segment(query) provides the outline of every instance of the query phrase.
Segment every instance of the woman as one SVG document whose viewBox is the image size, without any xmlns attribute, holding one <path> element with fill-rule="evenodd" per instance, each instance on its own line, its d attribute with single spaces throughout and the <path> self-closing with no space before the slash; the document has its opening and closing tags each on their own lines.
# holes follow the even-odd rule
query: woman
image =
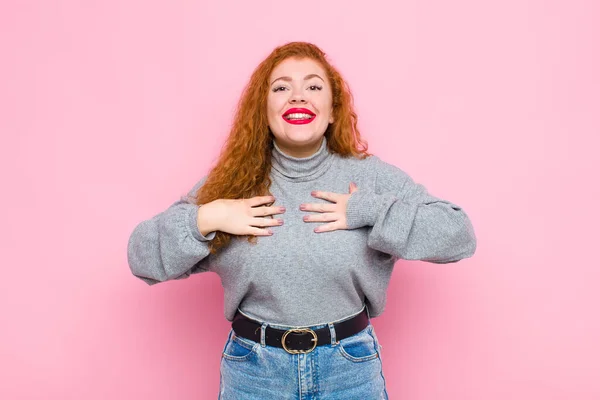
<svg viewBox="0 0 600 400">
<path fill-rule="evenodd" d="M 381 349 L 370 319 L 383 313 L 387 288 L 394 264 L 399 258 L 448 264 L 473 255 L 477 244 L 472 226 L 462 207 L 428 194 L 427 190 L 398 168 L 366 152 L 367 147 L 361 139 L 349 89 L 320 49 L 311 43 L 295 42 L 278 47 L 256 68 L 240 100 L 231 133 L 214 168 L 194 186 L 187 196 L 135 228 L 128 243 L 128 258 L 132 273 L 150 285 L 209 271 L 219 274 L 224 288 L 226 320 L 233 322 L 221 356 L 220 399 L 383 399 L 387 397 L 381 361 Z"/>
</svg>

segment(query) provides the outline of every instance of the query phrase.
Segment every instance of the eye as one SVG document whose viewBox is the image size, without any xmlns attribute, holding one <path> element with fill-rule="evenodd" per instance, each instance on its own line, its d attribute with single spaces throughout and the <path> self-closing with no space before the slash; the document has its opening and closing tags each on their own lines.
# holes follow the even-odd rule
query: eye
<svg viewBox="0 0 600 400">
<path fill-rule="evenodd" d="M 285 86 L 278 86 L 274 88 L 273 89 L 272 91 L 274 92 L 283 91 L 279 89 L 286 89 Z"/>
<path fill-rule="evenodd" d="M 322 86 L 316 85 L 311 85 L 309 88 L 314 91 L 315 90 L 322 90 Z"/>
</svg>

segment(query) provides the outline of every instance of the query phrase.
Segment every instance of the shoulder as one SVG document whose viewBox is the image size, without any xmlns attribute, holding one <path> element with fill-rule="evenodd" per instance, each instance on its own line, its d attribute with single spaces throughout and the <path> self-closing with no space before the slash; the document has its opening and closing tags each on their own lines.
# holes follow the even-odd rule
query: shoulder
<svg viewBox="0 0 600 400">
<path fill-rule="evenodd" d="M 374 160 L 372 155 L 363 158 L 359 158 L 355 156 L 347 156 L 345 157 L 334 153 L 335 160 L 333 165 L 333 169 L 338 172 L 348 176 L 354 179 L 365 180 L 374 182 L 375 176 L 375 172 L 372 166 Z"/>
<path fill-rule="evenodd" d="M 383 191 L 396 190 L 403 187 L 406 182 L 411 180 L 410 176 L 401 168 L 395 164 L 384 160 L 377 156 L 373 156 L 372 164 L 372 168 L 377 171 L 377 185 L 379 189 Z"/>
<path fill-rule="evenodd" d="M 379 157 L 374 155 L 371 161 L 371 167 L 377 170 L 379 175 L 388 176 L 403 176 L 407 175 L 406 172 L 394 163 L 386 161 Z"/>
<path fill-rule="evenodd" d="M 345 161 L 356 174 L 366 177 L 375 185 L 377 191 L 399 190 L 397 189 L 403 187 L 405 183 L 411 180 L 410 176 L 401 168 L 394 163 L 387 161 L 376 155 L 371 155 L 363 159 L 359 159 L 354 157 L 350 158 Z"/>
<path fill-rule="evenodd" d="M 196 182 L 186 195 L 182 196 L 182 200 L 189 203 L 195 203 L 197 200 L 197 195 L 198 191 L 204 184 L 207 178 L 207 175 L 204 175 Z"/>
<path fill-rule="evenodd" d="M 376 156 L 372 155 L 367 156 L 363 158 L 359 158 L 354 156 L 350 156 L 344 157 L 335 153 L 334 156 L 337 160 L 337 164 L 343 168 L 353 169 L 358 171 L 360 170 L 371 169 L 373 162 L 378 162 Z"/>
<path fill-rule="evenodd" d="M 380 157 L 376 155 L 371 155 L 362 159 L 354 157 L 343 158 L 339 157 L 345 165 L 351 168 L 354 168 L 358 170 L 366 170 L 376 172 L 379 176 L 380 174 L 387 175 L 405 175 L 406 173 L 399 167 L 393 163 L 384 160 Z"/>
</svg>

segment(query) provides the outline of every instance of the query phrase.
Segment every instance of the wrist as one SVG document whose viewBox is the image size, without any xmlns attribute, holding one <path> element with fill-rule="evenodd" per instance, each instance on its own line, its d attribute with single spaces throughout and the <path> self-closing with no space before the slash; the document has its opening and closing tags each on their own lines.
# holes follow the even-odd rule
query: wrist
<svg viewBox="0 0 600 400">
<path fill-rule="evenodd" d="M 214 232 L 218 230 L 218 225 L 214 219 L 215 218 L 211 218 L 211 214 L 214 215 L 214 213 L 211 213 L 211 205 L 214 203 L 212 202 L 199 206 L 197 212 L 197 219 L 196 221 L 199 232 L 204 236 L 208 236 L 209 233 Z"/>
<path fill-rule="evenodd" d="M 382 209 L 386 204 L 390 204 L 394 201 L 394 196 L 390 194 L 379 194 L 369 191 L 363 191 L 359 190 L 351 195 L 348 200 L 346 212 L 347 223 L 348 229 L 354 229 L 369 226 L 374 226 Z"/>
</svg>

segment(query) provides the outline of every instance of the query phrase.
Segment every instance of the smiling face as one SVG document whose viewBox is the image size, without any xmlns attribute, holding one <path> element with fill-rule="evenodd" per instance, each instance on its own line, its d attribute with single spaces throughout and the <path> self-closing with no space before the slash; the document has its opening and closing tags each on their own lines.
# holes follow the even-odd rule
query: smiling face
<svg viewBox="0 0 600 400">
<path fill-rule="evenodd" d="M 270 129 L 274 136 L 277 146 L 285 153 L 294 157 L 307 157 L 315 153 L 319 148 L 328 125 L 333 122 L 332 92 L 331 87 L 325 72 L 319 63 L 307 58 L 302 59 L 288 58 L 276 66 L 272 72 L 269 80 L 270 86 L 267 102 L 267 116 Z"/>
</svg>

